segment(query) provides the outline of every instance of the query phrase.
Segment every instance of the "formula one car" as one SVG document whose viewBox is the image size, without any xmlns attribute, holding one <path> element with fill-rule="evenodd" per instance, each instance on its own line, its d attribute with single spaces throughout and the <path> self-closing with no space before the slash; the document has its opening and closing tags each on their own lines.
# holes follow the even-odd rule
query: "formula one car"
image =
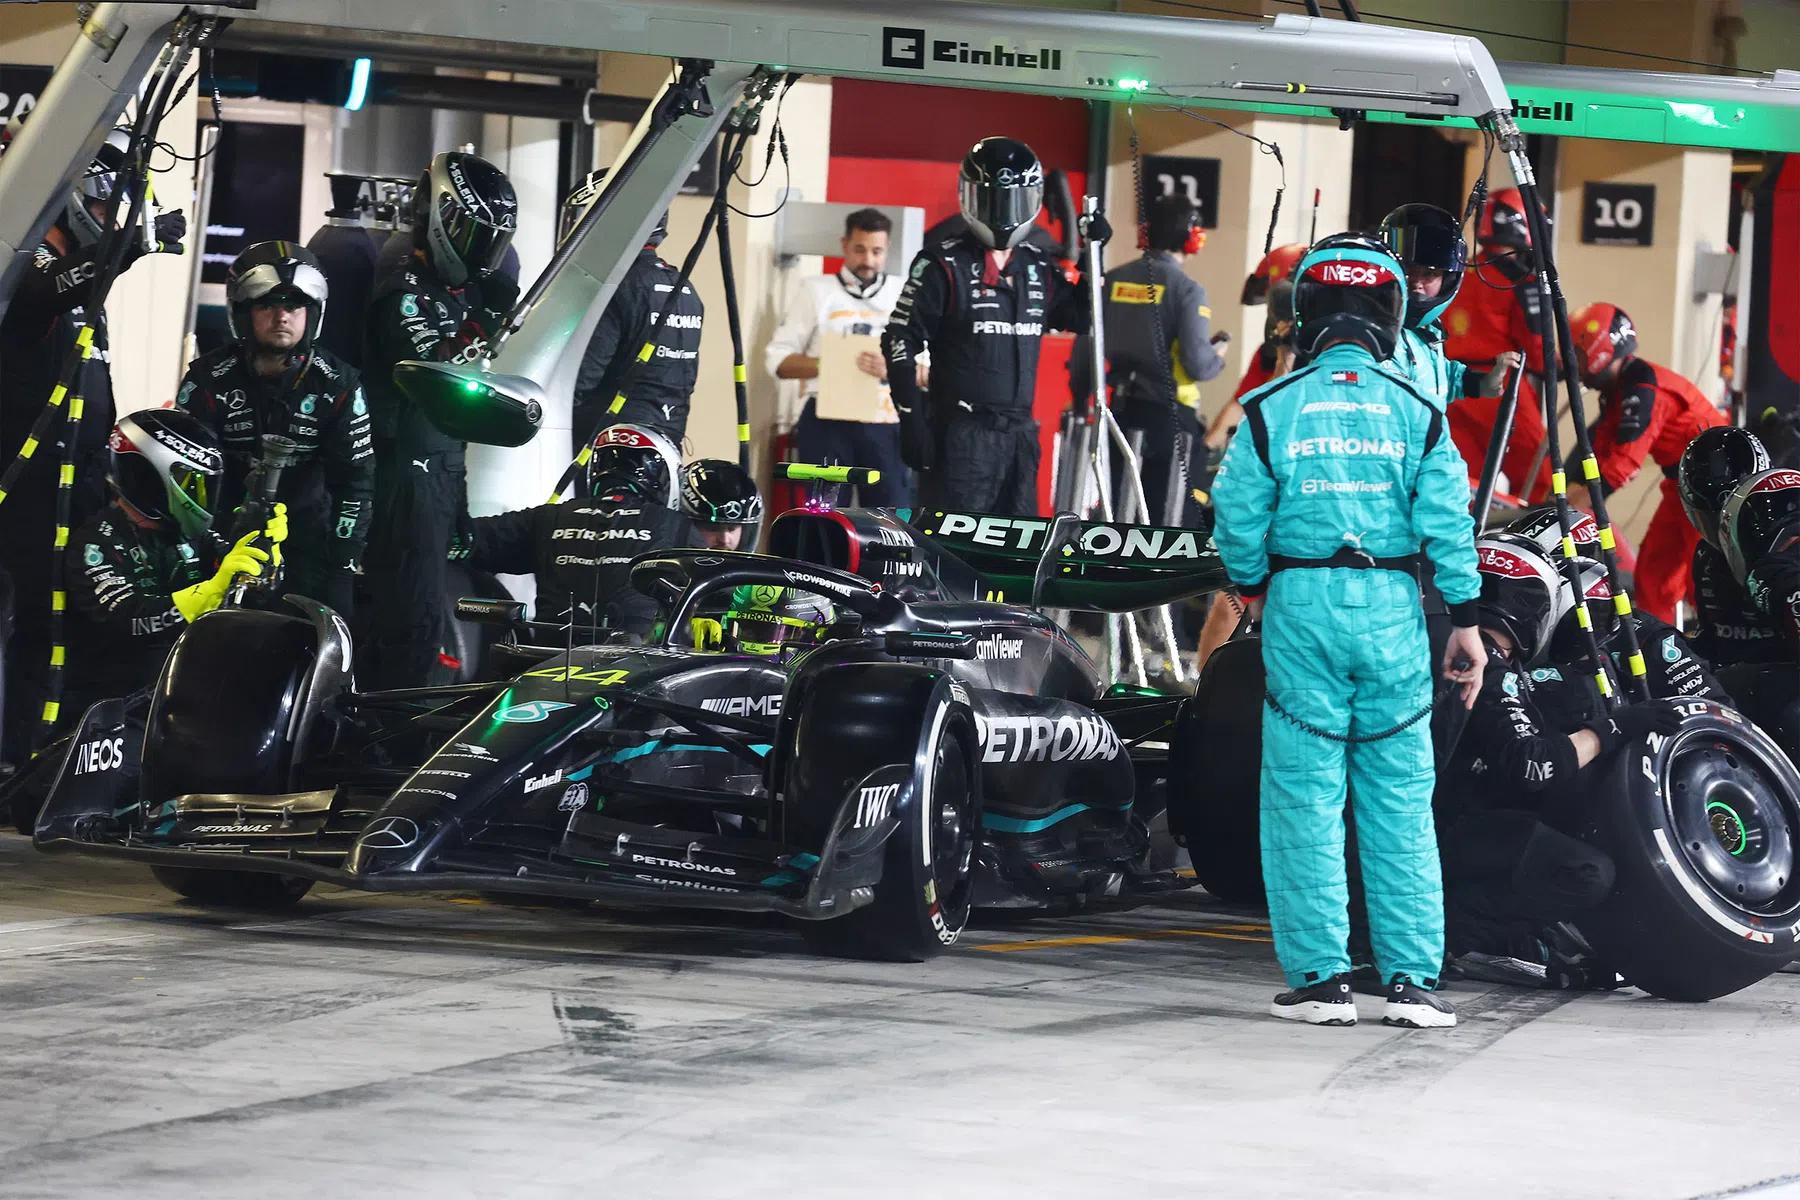
<svg viewBox="0 0 1800 1200">
<path fill-rule="evenodd" d="M 34 831 L 38 848 L 138 859 L 178 893 L 200 900 L 271 907 L 294 902 L 316 881 L 381 891 L 460 890 L 791 914 L 819 951 L 889 959 L 921 959 L 956 938 L 974 905 L 1046 907 L 1174 881 L 1146 869 L 1146 816 L 1134 808 L 1140 773 L 1153 784 L 1167 768 L 1154 739 L 1171 725 L 1180 698 L 1109 697 L 1088 655 L 1035 604 L 1117 611 L 1211 590 L 1223 579 L 1210 543 L 1192 531 L 935 513 L 910 526 L 891 512 L 806 509 L 782 515 L 769 529 L 772 556 L 690 550 L 642 556 L 632 567 L 632 583 L 659 603 L 659 632 L 649 645 L 493 646 L 499 679 L 435 688 L 359 694 L 350 679 L 350 631 L 330 608 L 289 596 L 304 615 L 231 608 L 198 619 L 178 641 L 147 704 L 95 704 L 66 748 Z M 544 636 L 511 601 L 469 601 L 461 613 Z"/>
</svg>

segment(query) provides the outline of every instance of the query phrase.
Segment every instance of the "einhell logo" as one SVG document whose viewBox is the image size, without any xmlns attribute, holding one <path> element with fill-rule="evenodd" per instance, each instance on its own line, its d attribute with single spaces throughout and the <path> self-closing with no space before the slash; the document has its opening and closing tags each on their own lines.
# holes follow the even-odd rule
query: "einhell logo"
<svg viewBox="0 0 1800 1200">
<path fill-rule="evenodd" d="M 928 38 L 923 28 L 883 27 L 882 62 L 884 66 L 924 70 L 927 44 L 932 62 L 1059 72 L 1062 68 L 1062 50 L 1052 47 L 1040 47 L 1033 50 L 1011 50 L 1000 44 L 976 47 L 962 41 Z"/>
<path fill-rule="evenodd" d="M 1533 104 L 1526 100 L 1514 98 L 1512 114 L 1515 119 L 1526 119 L 1570 123 L 1574 122 L 1574 105 L 1570 102 L 1557 101 L 1549 105 Z"/>
</svg>

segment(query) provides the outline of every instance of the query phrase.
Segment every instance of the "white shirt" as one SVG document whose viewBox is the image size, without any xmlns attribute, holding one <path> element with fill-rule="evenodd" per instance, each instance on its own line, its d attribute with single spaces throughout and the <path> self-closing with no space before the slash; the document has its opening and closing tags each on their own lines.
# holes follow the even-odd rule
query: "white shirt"
<svg viewBox="0 0 1800 1200">
<path fill-rule="evenodd" d="M 785 319 L 765 350 L 765 369 L 773 376 L 782 361 L 793 353 L 815 358 L 821 357 L 822 339 L 827 335 L 842 336 L 860 332 L 879 336 L 887 325 L 891 312 L 897 303 L 905 281 L 901 276 L 887 275 L 869 296 L 857 296 L 846 288 L 841 273 L 803 278 L 792 296 Z M 881 387 L 882 403 L 880 423 L 897 423 L 886 383 Z M 802 401 L 816 397 L 819 382 L 817 377 L 800 381 Z"/>
</svg>

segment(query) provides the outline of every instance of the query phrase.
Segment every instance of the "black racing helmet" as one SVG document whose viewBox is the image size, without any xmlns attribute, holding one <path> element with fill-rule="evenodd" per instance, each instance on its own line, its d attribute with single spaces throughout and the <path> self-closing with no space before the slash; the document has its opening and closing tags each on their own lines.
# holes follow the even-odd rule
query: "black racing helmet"
<svg viewBox="0 0 1800 1200">
<path fill-rule="evenodd" d="M 1450 213 L 1434 205 L 1415 203 L 1400 206 L 1386 216 L 1379 229 L 1381 240 L 1405 268 L 1419 267 L 1442 272 L 1443 282 L 1440 290 L 1434 297 L 1416 294 L 1408 287 L 1407 325 L 1415 329 L 1428 324 L 1441 315 L 1454 299 L 1461 285 L 1468 257 L 1460 222 Z"/>
<path fill-rule="evenodd" d="M 1530 667 L 1546 653 L 1559 616 L 1563 584 L 1551 561 L 1534 542 L 1520 536 L 1500 534 L 1481 537 L 1476 546 L 1481 585 L 1478 607 L 1480 623 L 1503 630 L 1514 643 L 1518 664 Z"/>
<path fill-rule="evenodd" d="M 680 471 L 680 453 L 668 438 L 653 428 L 622 422 L 602 429 L 595 438 L 586 467 L 586 493 L 593 497 L 623 494 L 634 495 L 648 503 L 672 509 L 680 507 L 675 485 Z"/>
<path fill-rule="evenodd" d="M 1010 249 L 1026 238 L 1042 206 L 1045 176 L 1036 154 L 1022 141 L 1004 137 L 989 137 L 976 142 L 962 160 L 959 178 L 960 211 L 979 240 L 992 249 Z"/>
<path fill-rule="evenodd" d="M 123 181 L 129 147 L 129 129 L 116 128 L 110 131 L 81 177 L 77 179 L 66 196 L 63 212 L 58 222 L 80 247 L 90 248 L 98 244 L 105 232 L 90 208 L 90 202 L 108 202 Z M 115 220 L 122 220 L 127 215 L 122 197 Z"/>
<path fill-rule="evenodd" d="M 1564 545 L 1564 534 L 1555 504 L 1545 503 L 1526 509 L 1506 525 L 1505 531 L 1531 539 L 1555 564 L 1568 555 L 1569 548 Z M 1593 516 L 1570 506 L 1572 555 L 1594 560 L 1600 560 L 1601 550 L 1598 525 Z"/>
<path fill-rule="evenodd" d="M 454 288 L 485 277 L 500 267 L 517 227 L 517 199 L 512 183 L 498 167 L 475 155 L 462 152 L 443 152 L 434 157 L 412 195 L 414 242 L 423 250 L 433 270 L 444 283 Z"/>
<path fill-rule="evenodd" d="M 1310 359 L 1328 342 L 1346 338 L 1364 345 L 1379 361 L 1391 357 L 1397 345 L 1407 311 L 1404 269 L 1383 243 L 1363 234 L 1345 233 L 1322 238 L 1302 259 L 1294 275 L 1297 350 Z"/>
<path fill-rule="evenodd" d="M 1585 608 L 1597 644 L 1604 651 L 1617 630 L 1619 617 L 1606 569 L 1602 562 L 1579 556 L 1575 562 L 1581 590 L 1581 604 L 1575 603 L 1565 575 L 1561 595 L 1562 609 L 1549 649 L 1550 658 L 1557 663 L 1575 663 L 1587 658 L 1587 649 L 1580 625 L 1579 610 Z"/>
<path fill-rule="evenodd" d="M 1705 541 L 1721 550 L 1719 523 L 1721 511 L 1733 488 L 1744 479 L 1770 469 L 1772 462 L 1764 443 L 1753 433 L 1735 426 L 1717 426 L 1704 430 L 1692 440 L 1680 459 L 1677 480 L 1682 504 L 1690 521 Z"/>
<path fill-rule="evenodd" d="M 145 518 L 177 528 L 185 540 L 203 535 L 213 524 L 223 466 L 223 454 L 217 437 L 202 421 L 183 411 L 166 409 L 143 410 L 120 419 L 111 432 L 109 482 L 122 499 Z"/>
<path fill-rule="evenodd" d="M 1184 194 L 1172 192 L 1149 199 L 1146 215 L 1146 249 L 1189 254 L 1197 253 L 1204 244 L 1205 238 L 1200 207 Z"/>
<path fill-rule="evenodd" d="M 1749 575 L 1769 552 L 1800 535 L 1800 471 L 1788 468 L 1778 468 L 1758 473 L 1742 481 L 1734 488 L 1721 511 L 1719 532 L 1721 548 L 1734 575 L 1740 584 L 1746 583 Z"/>
<path fill-rule="evenodd" d="M 264 241 L 248 247 L 234 259 L 227 271 L 226 286 L 228 324 L 232 336 L 240 345 L 248 346 L 254 334 L 250 310 L 256 303 L 287 300 L 307 309 L 307 330 L 299 349 L 304 354 L 320 331 L 328 297 L 328 284 L 318 259 L 307 248 L 287 241 Z"/>
<path fill-rule="evenodd" d="M 697 524 L 711 527 L 756 525 L 762 518 L 763 505 L 755 480 L 736 463 L 719 459 L 698 459 L 685 464 L 680 471 L 680 511 Z"/>
<path fill-rule="evenodd" d="M 603 167 L 591 171 L 582 182 L 572 190 L 564 201 L 559 213 L 558 242 L 564 241 L 602 191 L 602 186 L 610 170 Z M 647 245 L 659 245 L 667 237 L 669 213 L 665 209 L 647 239 Z"/>
</svg>

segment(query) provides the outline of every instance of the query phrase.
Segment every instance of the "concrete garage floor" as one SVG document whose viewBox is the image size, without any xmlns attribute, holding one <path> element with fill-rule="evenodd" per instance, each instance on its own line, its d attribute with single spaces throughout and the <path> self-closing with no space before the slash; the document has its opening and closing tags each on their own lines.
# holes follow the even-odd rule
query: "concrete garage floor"
<svg viewBox="0 0 1800 1200">
<path fill-rule="evenodd" d="M 1763 1198 L 1799 1195 L 1800 1089 L 1800 976 L 1784 975 L 1709 1006 L 1673 1006 L 1632 993 L 1576 997 L 1461 984 L 1452 993 L 1465 1023 L 1450 1033 L 1291 1027 L 1263 1015 L 1278 980 L 1262 923 L 1189 893 L 1135 911 L 984 927 L 929 966 L 888 966 L 816 960 L 777 922 L 512 909 L 469 898 L 399 899 L 322 889 L 284 917 L 214 914 L 173 901 L 137 866 L 35 854 L 22 837 L 0 841 L 0 1197 L 701 1197 L 1226 1196 L 1691 1197 L 1734 1189 Z"/>
</svg>

